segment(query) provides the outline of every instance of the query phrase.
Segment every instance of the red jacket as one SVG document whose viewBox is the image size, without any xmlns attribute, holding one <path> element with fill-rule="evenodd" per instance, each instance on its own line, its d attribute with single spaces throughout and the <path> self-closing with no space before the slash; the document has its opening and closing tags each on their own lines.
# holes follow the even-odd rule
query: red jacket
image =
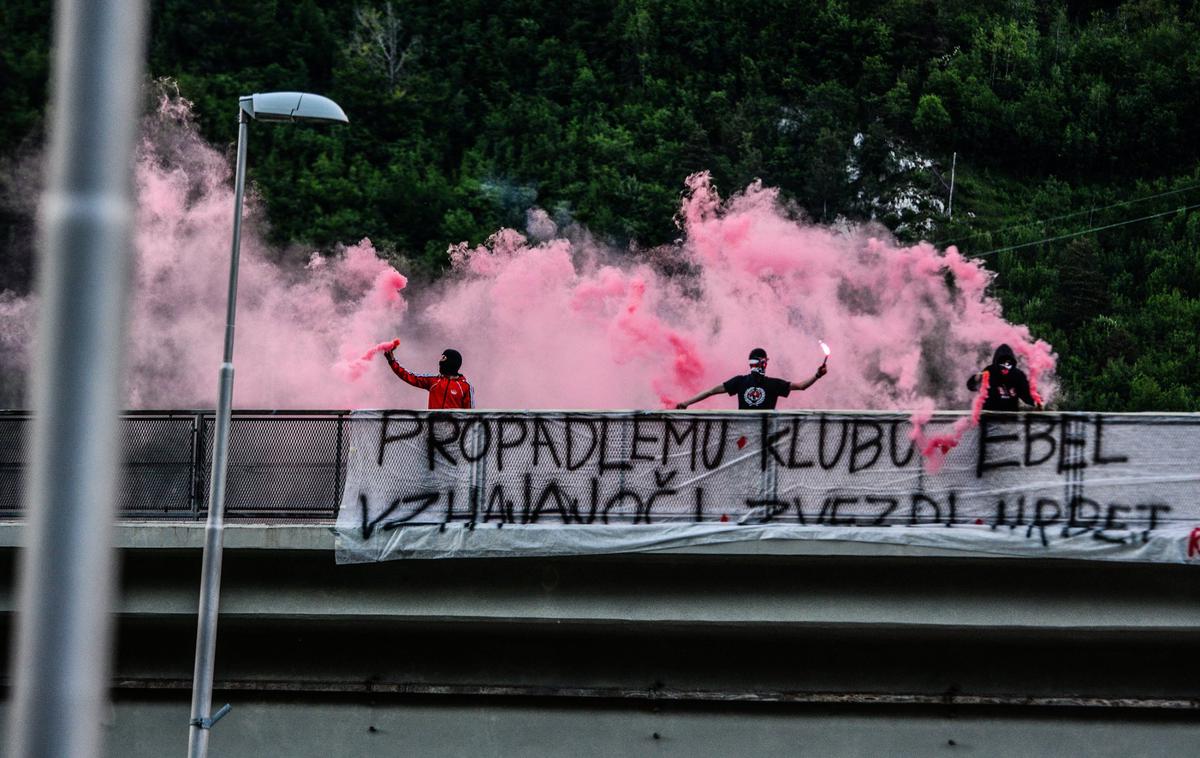
<svg viewBox="0 0 1200 758">
<path fill-rule="evenodd" d="M 393 360 L 388 363 L 394 373 L 407 384 L 429 391 L 428 409 L 465 409 L 474 407 L 473 390 L 463 375 L 447 376 L 439 374 L 429 375 L 417 375 L 410 372 Z"/>
</svg>

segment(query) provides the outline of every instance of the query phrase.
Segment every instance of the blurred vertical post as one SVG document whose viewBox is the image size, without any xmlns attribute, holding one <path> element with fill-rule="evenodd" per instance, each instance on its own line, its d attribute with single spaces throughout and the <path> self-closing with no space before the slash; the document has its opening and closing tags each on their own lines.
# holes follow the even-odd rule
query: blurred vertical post
<svg viewBox="0 0 1200 758">
<path fill-rule="evenodd" d="M 101 754 L 112 654 L 111 612 L 115 572 L 112 527 L 121 448 L 118 432 L 126 291 L 132 254 L 132 166 L 142 80 L 146 10 L 144 0 L 58 0 L 56 7 L 47 181 L 39 212 L 39 324 L 30 387 L 35 415 L 32 439 L 32 463 L 26 484 L 25 512 L 28 519 L 19 572 L 19 625 L 14 648 L 14 675 L 6 756 L 90 756 Z"/>
</svg>

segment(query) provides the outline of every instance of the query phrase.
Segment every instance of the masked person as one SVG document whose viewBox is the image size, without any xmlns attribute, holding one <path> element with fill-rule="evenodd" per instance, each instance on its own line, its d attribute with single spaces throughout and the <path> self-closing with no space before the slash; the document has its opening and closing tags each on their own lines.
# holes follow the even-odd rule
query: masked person
<svg viewBox="0 0 1200 758">
<path fill-rule="evenodd" d="M 465 409 L 474 407 L 473 389 L 464 376 L 459 373 L 463 359 L 458 351 L 446 348 L 440 358 L 437 375 L 415 375 L 398 364 L 391 349 L 383 354 L 390 368 L 401 379 L 412 386 L 429 391 L 428 409 Z"/>
<path fill-rule="evenodd" d="M 754 348 L 749 355 L 750 373 L 736 376 L 675 406 L 681 410 L 706 398 L 723 392 L 738 397 L 738 408 L 742 410 L 756 410 L 775 409 L 778 398 L 788 396 L 792 390 L 805 390 L 828 372 L 825 363 L 819 366 L 814 376 L 807 380 L 799 383 L 767 376 L 766 371 L 768 360 L 767 352 L 761 348 Z"/>
<path fill-rule="evenodd" d="M 1002 343 L 995 351 L 991 364 L 969 378 L 966 387 L 973 392 L 978 392 L 986 379 L 987 385 L 987 396 L 982 408 L 988 411 L 1018 411 L 1020 400 L 1040 410 L 1043 406 L 1033 399 L 1028 379 L 1024 372 L 1016 367 L 1016 357 L 1011 347 Z"/>
</svg>

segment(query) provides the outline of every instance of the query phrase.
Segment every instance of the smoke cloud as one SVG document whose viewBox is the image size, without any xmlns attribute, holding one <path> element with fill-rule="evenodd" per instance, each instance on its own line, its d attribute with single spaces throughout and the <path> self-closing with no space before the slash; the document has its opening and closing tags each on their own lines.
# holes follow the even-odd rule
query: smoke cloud
<svg viewBox="0 0 1200 758">
<path fill-rule="evenodd" d="M 381 342 L 399 336 L 398 361 L 414 372 L 432 372 L 444 347 L 460 349 L 480 408 L 665 408 L 745 370 L 748 350 L 763 346 L 771 357 L 771 374 L 801 382 L 812 375 L 824 357 L 818 339 L 832 347 L 828 377 L 780 402 L 783 408 L 895 409 L 968 408 L 972 399 L 964 384 L 1001 341 L 1012 345 L 1045 399 L 1053 400 L 1055 358 L 1049 345 L 1003 319 L 1000 305 L 986 291 L 993 276 L 981 263 L 928 244 L 899 245 L 883 230 L 863 226 L 840 232 L 809 223 L 773 189 L 756 183 L 723 199 L 705 172 L 687 178 L 677 219 L 682 235 L 675 244 L 649 251 L 613 250 L 575 226 L 560 228 L 542 211 L 529 212 L 529 236 L 503 228 L 481 246 L 452 246 L 450 273 L 432 285 L 410 282 L 366 241 L 289 266 L 265 241 L 259 204 L 250 196 L 243 233 L 236 347 L 234 405 L 241 408 L 425 407 L 425 394 L 398 381 L 376 354 Z M 137 168 L 137 266 L 133 288 L 128 403 L 133 408 L 212 407 L 222 347 L 233 197 L 229 160 L 198 137 L 184 101 L 165 97 L 146 129 Z M 0 344 L 5 356 L 26 354 L 32 308 L 12 293 L 0 295 L 4 324 Z M 732 400 L 717 396 L 699 407 L 731 408 Z"/>
</svg>

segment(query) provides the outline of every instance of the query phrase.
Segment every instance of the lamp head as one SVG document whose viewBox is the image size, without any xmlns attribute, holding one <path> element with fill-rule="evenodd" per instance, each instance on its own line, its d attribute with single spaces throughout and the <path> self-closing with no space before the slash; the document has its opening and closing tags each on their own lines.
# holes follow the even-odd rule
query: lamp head
<svg viewBox="0 0 1200 758">
<path fill-rule="evenodd" d="M 240 98 L 240 107 L 244 116 L 260 121 L 327 123 L 348 123 L 348 119 L 340 106 L 328 98 L 316 94 L 296 92 L 255 93 Z"/>
</svg>

